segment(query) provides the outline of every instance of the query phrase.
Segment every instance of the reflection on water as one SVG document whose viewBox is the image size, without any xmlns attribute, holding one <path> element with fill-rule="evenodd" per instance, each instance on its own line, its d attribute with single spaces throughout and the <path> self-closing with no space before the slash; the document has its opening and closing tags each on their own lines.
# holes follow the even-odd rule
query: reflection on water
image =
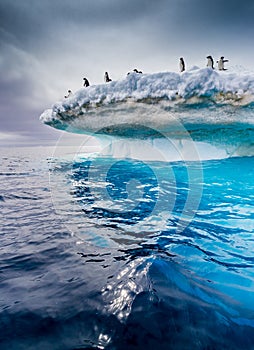
<svg viewBox="0 0 254 350">
<path fill-rule="evenodd" d="M 191 221 L 185 223 L 184 219 L 187 215 L 183 212 L 190 190 L 190 172 L 201 164 L 180 162 L 170 163 L 125 161 L 102 159 L 94 167 L 92 161 L 81 161 L 74 163 L 68 172 L 70 198 L 76 210 L 83 212 L 83 225 L 89 225 L 89 236 L 79 229 L 79 237 L 98 245 L 114 247 L 148 243 L 160 247 L 163 251 L 175 255 L 177 260 L 185 269 L 189 269 L 198 276 L 212 284 L 215 291 L 228 296 L 234 306 L 239 304 L 248 309 L 252 301 L 253 276 L 252 271 L 254 260 L 253 242 L 252 235 L 254 227 L 253 194 L 253 158 L 235 158 L 203 162 L 202 167 L 203 175 L 202 184 L 197 184 L 193 197 L 200 195 L 200 188 L 202 188 L 199 204 Z M 126 288 L 136 290 L 130 281 L 124 286 L 106 287 L 116 290 L 111 307 L 116 315 L 128 314 Z M 128 190 L 128 183 L 133 179 L 138 182 Z M 132 281 L 132 266 L 128 264 L 128 272 Z M 141 271 L 146 275 L 147 266 Z M 127 303 L 124 307 L 122 301 Z M 66 164 L 62 164 L 65 170 Z"/>
<path fill-rule="evenodd" d="M 51 172 L 51 188 L 48 181 L 48 166 L 45 155 L 35 155 L 31 150 L 32 156 L 3 155 L 1 174 L 2 187 L 0 201 L 1 206 L 0 285 L 0 349 L 155 349 L 242 349 L 253 350 L 254 332 L 253 290 L 254 286 L 253 215 L 253 158 L 237 158 L 202 162 L 202 183 L 193 187 L 199 196 L 198 206 L 192 219 L 188 221 L 192 214 L 186 208 L 186 201 L 196 201 L 196 196 L 190 196 L 190 170 L 194 175 L 201 164 L 177 162 L 172 163 L 110 160 L 102 158 L 93 163 L 90 158 L 76 161 L 50 160 Z"/>
</svg>

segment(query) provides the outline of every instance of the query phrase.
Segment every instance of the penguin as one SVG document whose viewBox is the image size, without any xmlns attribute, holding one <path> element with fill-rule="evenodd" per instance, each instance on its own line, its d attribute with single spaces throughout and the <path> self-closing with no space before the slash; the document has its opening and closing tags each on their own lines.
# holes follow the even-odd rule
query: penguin
<svg viewBox="0 0 254 350">
<path fill-rule="evenodd" d="M 70 90 L 68 90 L 68 94 L 63 97 L 68 98 L 73 95 L 72 91 Z"/>
<path fill-rule="evenodd" d="M 141 74 L 144 72 L 137 70 L 135 67 L 135 70 L 134 68 L 132 72 L 129 72 L 128 71 L 127 76 L 133 72 L 138 73 L 136 74 Z"/>
<path fill-rule="evenodd" d="M 217 61 L 218 65 L 218 69 L 221 70 L 226 70 L 224 67 L 224 63 L 229 61 L 230 60 L 226 60 L 225 61 L 224 56 L 220 56 L 222 57 Z"/>
<path fill-rule="evenodd" d="M 185 63 L 183 58 L 181 56 L 179 64 L 180 70 L 180 72 L 184 72 L 185 70 Z"/>
<path fill-rule="evenodd" d="M 83 78 L 84 82 L 83 86 L 86 87 L 90 86 L 90 84 L 87 78 Z"/>
<path fill-rule="evenodd" d="M 142 71 L 138 71 L 136 68 L 132 70 L 135 71 L 133 72 L 140 74 L 142 74 Z"/>
<path fill-rule="evenodd" d="M 108 83 L 106 82 L 110 82 L 113 80 L 109 78 L 108 72 L 105 72 L 104 77 L 105 82 Z"/>
<path fill-rule="evenodd" d="M 213 69 L 214 69 L 214 61 L 212 57 L 212 55 L 211 57 L 210 55 L 206 57 L 208 61 L 207 62 L 207 67 L 209 67 Z"/>
</svg>

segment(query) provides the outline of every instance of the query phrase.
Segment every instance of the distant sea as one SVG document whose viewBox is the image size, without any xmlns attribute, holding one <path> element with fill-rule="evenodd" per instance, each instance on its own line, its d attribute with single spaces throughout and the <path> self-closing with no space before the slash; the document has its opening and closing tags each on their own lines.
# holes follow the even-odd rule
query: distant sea
<svg viewBox="0 0 254 350">
<path fill-rule="evenodd" d="M 234 157 L 218 160 L 207 160 L 200 163 L 177 161 L 173 162 L 147 161 L 102 157 L 94 158 L 87 154 L 77 157 L 67 154 L 55 157 L 53 148 L 34 147 L 30 148 L 1 148 L 0 241 L 0 350 L 130 349 L 217 350 L 250 350 L 254 348 L 254 157 Z M 190 172 L 203 175 L 195 178 L 193 189 L 189 183 Z"/>
</svg>

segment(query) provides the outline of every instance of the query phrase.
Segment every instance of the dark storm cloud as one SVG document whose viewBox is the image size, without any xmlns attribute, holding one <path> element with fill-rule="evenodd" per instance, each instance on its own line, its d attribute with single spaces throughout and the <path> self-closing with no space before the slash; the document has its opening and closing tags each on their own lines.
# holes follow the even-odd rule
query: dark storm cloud
<svg viewBox="0 0 254 350">
<path fill-rule="evenodd" d="M 223 37 L 224 33 L 231 34 L 231 35 L 238 34 L 240 36 L 244 34 L 249 35 L 254 29 L 253 23 L 254 9 L 254 4 L 253 0 L 246 0 L 242 1 L 236 0 L 211 0 L 207 1 L 201 0 L 179 0 L 177 4 L 174 8 L 174 23 L 180 32 L 187 35 L 192 33 L 199 34 L 205 38 L 207 33 L 211 32 L 215 38 Z M 166 23 L 165 18 L 170 11 L 170 6 L 164 11 L 164 24 Z M 172 29 L 172 23 L 168 24 Z"/>
<path fill-rule="evenodd" d="M 130 69 L 136 67 L 144 71 L 154 71 L 178 68 L 177 61 L 180 54 L 187 58 L 187 65 L 199 63 L 196 61 L 201 58 L 201 64 L 208 53 L 217 56 L 221 53 L 227 55 L 230 47 L 235 56 L 247 51 L 243 44 L 244 40 L 251 41 L 253 34 L 253 25 L 254 5 L 253 0 L 238 1 L 234 0 L 160 0 L 154 1 L 146 0 L 0 0 L 0 113 L 2 130 L 18 130 L 24 132 L 48 132 L 45 126 L 41 125 L 38 119 L 40 113 L 65 94 L 68 88 L 79 89 L 83 74 L 96 83 L 101 81 L 104 70 L 109 70 L 115 79 L 121 77 Z"/>
<path fill-rule="evenodd" d="M 62 0 L 42 0 L 26 0 L 18 1 L 2 0 L 0 3 L 0 28 L 7 32 L 12 34 L 22 45 L 27 46 L 35 43 L 40 40 L 47 40 L 54 39 L 56 34 L 64 28 L 68 28 L 69 25 L 74 24 L 78 27 L 85 30 L 114 26 L 121 26 L 126 23 L 130 25 L 134 21 L 139 20 L 151 13 L 156 12 L 164 1 L 153 2 L 144 0 L 131 0 L 127 1 L 111 0 L 74 0 L 70 1 Z"/>
<path fill-rule="evenodd" d="M 20 49 L 11 43 L 11 40 L 2 40 L 0 54 L 0 72 L 1 70 L 0 80 L 0 144 L 11 144 L 13 140 L 13 144 L 19 144 L 40 143 L 42 139 L 48 139 L 49 132 L 38 122 L 38 117 L 40 113 L 44 108 L 45 100 L 47 100 L 47 89 L 42 80 L 36 81 L 36 76 L 41 70 L 40 65 L 32 55 L 25 51 Z M 4 39 L 12 39 L 10 35 L 5 35 Z M 3 133 L 7 133 L 8 137 L 2 137 Z M 50 131 L 51 139 L 55 137 Z M 11 139 L 11 134 L 14 137 Z"/>
<path fill-rule="evenodd" d="M 111 27 L 120 32 L 124 26 L 135 29 L 135 23 L 145 21 L 145 29 L 158 33 L 157 39 L 159 43 L 163 37 L 171 38 L 185 35 L 189 36 L 194 33 L 203 37 L 211 31 L 215 38 L 220 36 L 219 32 L 236 34 L 244 28 L 247 33 L 253 32 L 253 25 L 254 5 L 253 0 L 247 0 L 240 2 L 236 0 L 227 1 L 215 0 L 179 0 L 175 1 L 163 0 L 156 1 L 142 0 L 131 0 L 127 1 L 115 0 L 42 0 L 24 0 L 20 1 L 6 0 L 0 0 L 0 28 L 3 33 L 10 33 L 16 45 L 35 50 L 43 44 L 51 45 L 62 35 L 66 35 L 66 31 L 73 29 L 73 25 L 83 31 L 83 36 L 87 37 L 89 31 L 98 30 L 108 31 Z"/>
<path fill-rule="evenodd" d="M 191 13 L 191 17 L 195 20 L 209 24 L 217 25 L 227 30 L 227 26 L 234 27 L 236 31 L 238 25 L 243 26 L 253 23 L 254 7 L 253 0 L 246 0 L 242 1 L 236 0 L 225 1 L 217 0 L 209 1 L 196 0 L 189 2 L 186 1 L 186 9 L 192 12 Z M 195 11 L 191 11 L 192 7 L 193 4 Z"/>
</svg>

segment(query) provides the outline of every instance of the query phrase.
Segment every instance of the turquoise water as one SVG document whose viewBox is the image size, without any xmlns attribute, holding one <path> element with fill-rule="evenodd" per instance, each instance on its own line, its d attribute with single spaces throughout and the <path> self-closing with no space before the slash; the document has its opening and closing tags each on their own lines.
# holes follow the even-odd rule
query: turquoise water
<svg viewBox="0 0 254 350">
<path fill-rule="evenodd" d="M 253 238 L 254 220 L 253 197 L 253 157 L 220 160 L 205 161 L 198 165 L 203 170 L 203 181 L 192 199 L 193 203 L 199 195 L 199 203 L 190 221 L 186 223 L 186 215 L 182 217 L 189 194 L 188 174 L 194 169 L 197 173 L 197 166 L 195 162 L 185 164 L 181 162 L 169 163 L 146 163 L 128 160 L 115 161 L 108 170 L 109 159 L 100 159 L 95 169 L 92 161 L 83 161 L 74 163 L 70 177 L 72 188 L 72 195 L 84 213 L 84 220 L 95 222 L 99 225 L 115 229 L 111 237 L 108 232 L 106 237 L 95 232 L 90 238 L 94 244 L 98 238 L 98 246 L 104 237 L 106 245 L 113 246 L 117 245 L 122 246 L 138 243 L 159 247 L 173 256 L 185 269 L 189 269 L 216 291 L 231 297 L 232 309 L 235 302 L 250 311 L 251 319 L 245 323 L 253 324 L 252 304 L 254 251 Z M 104 168 L 108 169 L 106 182 L 98 183 L 98 178 L 94 173 L 102 174 Z M 230 314 L 235 323 L 242 322 L 240 309 Z M 128 183 L 135 178 L 137 185 L 128 192 Z M 105 201 L 104 194 L 106 188 L 113 203 Z M 139 186 L 142 190 L 139 197 L 135 197 L 130 191 L 136 192 Z M 96 191 L 91 183 L 91 179 L 96 179 Z M 168 177 L 169 169 L 174 175 Z M 158 201 L 163 201 L 157 209 Z M 112 206 L 117 200 L 117 207 Z"/>
<path fill-rule="evenodd" d="M 123 269 L 112 275 L 110 281 L 102 290 L 107 313 L 113 314 L 132 335 L 138 345 L 130 345 L 127 338 L 122 339 L 114 338 L 109 341 L 109 348 L 145 348 L 151 348 L 161 342 L 166 349 L 190 349 L 188 337 L 193 336 L 191 348 L 203 349 L 218 348 L 232 349 L 253 348 L 254 311 L 253 307 L 254 257 L 253 232 L 254 228 L 253 189 L 253 157 L 235 157 L 224 159 L 195 162 L 154 162 L 126 159 L 116 159 L 108 157 L 94 158 L 80 156 L 79 160 L 53 163 L 51 178 L 59 183 L 64 173 L 66 187 L 61 186 L 59 198 L 52 195 L 55 206 L 69 230 L 82 241 L 88 242 L 97 248 L 120 253 L 116 260 L 125 262 Z M 96 249 L 92 262 L 102 262 L 100 255 Z M 74 224 L 70 216 L 75 213 L 78 218 Z M 133 328 L 133 324 L 141 327 L 140 333 Z M 66 207 L 66 198 L 70 203 Z"/>
<path fill-rule="evenodd" d="M 0 349 L 155 349 L 254 349 L 254 240 L 254 182 L 254 160 L 253 156 L 191 161 L 150 161 L 86 154 L 57 157 L 50 150 L 36 149 L 2 150 L 1 171 L 1 211 L 0 280 Z"/>
</svg>

